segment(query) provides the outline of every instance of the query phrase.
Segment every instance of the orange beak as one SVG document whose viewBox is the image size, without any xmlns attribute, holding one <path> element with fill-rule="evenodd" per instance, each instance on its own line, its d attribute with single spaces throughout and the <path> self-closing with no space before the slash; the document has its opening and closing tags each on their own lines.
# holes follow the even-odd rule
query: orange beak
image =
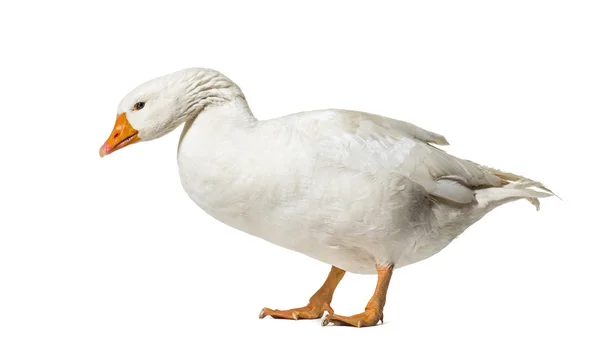
<svg viewBox="0 0 600 348">
<path fill-rule="evenodd" d="M 138 131 L 133 128 L 128 121 L 126 117 L 126 113 L 121 113 L 117 118 L 113 129 L 111 134 L 106 141 L 101 147 L 99 151 L 100 157 L 103 157 L 111 153 L 134 143 L 140 140 L 138 136 Z"/>
</svg>

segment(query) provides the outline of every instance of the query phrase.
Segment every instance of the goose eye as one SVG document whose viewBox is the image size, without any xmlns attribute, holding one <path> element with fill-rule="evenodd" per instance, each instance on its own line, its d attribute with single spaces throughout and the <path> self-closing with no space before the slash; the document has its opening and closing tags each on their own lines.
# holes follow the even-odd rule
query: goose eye
<svg viewBox="0 0 600 348">
<path fill-rule="evenodd" d="M 134 105 L 134 109 L 137 110 L 143 109 L 145 105 L 145 102 L 139 102 Z"/>
</svg>

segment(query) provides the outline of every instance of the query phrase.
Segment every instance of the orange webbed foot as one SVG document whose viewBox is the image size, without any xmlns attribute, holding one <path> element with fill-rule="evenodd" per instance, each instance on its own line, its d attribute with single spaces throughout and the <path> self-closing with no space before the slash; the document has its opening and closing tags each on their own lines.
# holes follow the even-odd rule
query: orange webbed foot
<svg viewBox="0 0 600 348">
<path fill-rule="evenodd" d="M 361 327 L 376 326 L 380 320 L 383 324 L 383 309 L 385 304 L 387 291 L 393 270 L 393 265 L 377 265 L 378 280 L 374 294 L 367 305 L 364 312 L 351 316 L 343 316 L 332 313 L 324 317 L 321 324 L 326 327 L 329 323 L 336 325 L 343 325 L 356 327 L 360 328 Z"/>
<path fill-rule="evenodd" d="M 334 312 L 328 303 L 324 303 L 318 307 L 318 305 L 310 304 L 304 307 L 296 308 L 288 310 L 274 310 L 266 307 L 262 309 L 259 315 L 261 319 L 267 316 L 270 316 L 276 319 L 288 319 L 292 320 L 309 319 L 318 319 L 322 317 L 326 309 L 329 312 Z"/>
<path fill-rule="evenodd" d="M 380 320 L 383 324 L 383 314 L 380 310 L 375 310 L 367 309 L 362 313 L 350 316 L 344 316 L 333 314 L 329 314 L 325 316 L 321 322 L 322 326 L 326 326 L 330 323 L 337 325 L 353 326 L 358 328 L 363 327 L 373 326 L 377 325 Z"/>
<path fill-rule="evenodd" d="M 289 319 L 293 320 L 306 319 L 316 319 L 321 318 L 326 310 L 330 313 L 334 313 L 330 305 L 335 289 L 345 274 L 345 271 L 334 266 L 333 265 L 325 282 L 319 290 L 311 297 L 307 306 L 288 310 L 274 310 L 266 307 L 262 309 L 259 315 L 260 319 L 270 316 L 276 319 Z"/>
</svg>

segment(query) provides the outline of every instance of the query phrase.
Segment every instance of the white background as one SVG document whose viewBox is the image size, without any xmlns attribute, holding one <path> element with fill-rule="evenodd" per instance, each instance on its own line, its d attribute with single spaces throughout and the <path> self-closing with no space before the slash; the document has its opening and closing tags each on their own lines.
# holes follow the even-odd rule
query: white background
<svg viewBox="0 0 600 348">
<path fill-rule="evenodd" d="M 224 345 L 274 347 L 318 346 L 471 347 L 598 347 L 599 308 L 598 145 L 600 78 L 600 10 L 594 1 L 493 1 L 345 2 L 285 2 L 168 1 L 161 5 L 129 1 L 91 3 L 58 1 L 6 3 L 0 6 L 1 74 L 0 347 L 219 347 Z M 329 266 L 231 229 L 207 216 L 187 198 L 179 182 L 175 155 L 180 129 L 157 141 L 131 146 L 101 160 L 97 151 L 112 129 L 118 102 L 130 89 L 153 77 L 191 66 L 217 68 L 241 86 L 257 118 L 265 119 L 310 109 L 342 108 L 366 111 L 408 121 L 448 137 L 450 153 L 542 181 L 562 198 L 543 199 L 540 213 L 524 200 L 504 206 L 485 217 L 438 255 L 394 273 L 385 310 L 386 324 L 371 328 L 321 327 L 319 321 L 282 321 L 256 318 L 262 306 L 282 309 L 304 305 L 326 277 Z M 361 312 L 375 287 L 375 276 L 346 275 L 332 303 L 338 314 Z"/>
</svg>

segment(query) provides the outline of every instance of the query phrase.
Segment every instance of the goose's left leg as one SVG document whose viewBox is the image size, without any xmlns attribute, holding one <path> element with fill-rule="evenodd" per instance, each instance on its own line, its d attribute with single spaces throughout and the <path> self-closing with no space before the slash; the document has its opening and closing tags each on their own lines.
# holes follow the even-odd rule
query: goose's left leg
<svg viewBox="0 0 600 348">
<path fill-rule="evenodd" d="M 345 273 L 345 271 L 332 265 L 332 267 L 326 280 L 320 289 L 311 297 L 307 306 L 288 310 L 275 310 L 268 308 L 263 308 L 258 317 L 262 319 L 267 316 L 270 316 L 277 319 L 292 319 L 296 320 L 301 319 L 314 319 L 321 318 L 325 310 L 331 313 L 333 312 L 330 305 L 335 290 Z"/>
<path fill-rule="evenodd" d="M 325 326 L 331 323 L 338 325 L 348 325 L 358 327 L 375 326 L 381 320 L 383 323 L 383 310 L 386 300 L 386 295 L 393 270 L 393 265 L 377 265 L 378 280 L 374 294 L 368 303 L 363 313 L 358 314 L 351 316 L 343 316 L 331 313 L 323 318 L 322 325 Z"/>
</svg>

